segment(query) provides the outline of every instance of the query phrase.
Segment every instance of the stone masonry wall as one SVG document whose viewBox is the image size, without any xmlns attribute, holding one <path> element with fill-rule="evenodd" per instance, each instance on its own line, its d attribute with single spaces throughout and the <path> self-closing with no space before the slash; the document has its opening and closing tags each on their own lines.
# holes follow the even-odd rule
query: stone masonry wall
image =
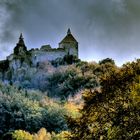
<svg viewBox="0 0 140 140">
<path fill-rule="evenodd" d="M 53 49 L 49 51 L 45 51 L 37 50 L 33 51 L 32 54 L 31 58 L 33 65 L 35 65 L 39 62 L 51 61 L 57 59 L 58 58 L 62 58 L 67 54 L 66 51 L 62 50 L 58 50 L 54 51 Z"/>
</svg>

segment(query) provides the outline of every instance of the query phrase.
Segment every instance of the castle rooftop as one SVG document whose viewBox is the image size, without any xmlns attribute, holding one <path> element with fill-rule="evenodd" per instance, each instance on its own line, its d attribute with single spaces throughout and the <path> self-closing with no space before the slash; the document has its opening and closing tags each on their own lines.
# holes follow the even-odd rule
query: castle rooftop
<svg viewBox="0 0 140 140">
<path fill-rule="evenodd" d="M 71 33 L 71 31 L 72 30 L 68 29 L 67 34 L 64 38 L 60 43 L 60 44 L 63 43 L 67 43 L 74 42 L 78 43 Z"/>
<path fill-rule="evenodd" d="M 19 38 L 19 42 L 16 44 L 23 46 L 25 46 L 24 39 L 22 33 L 21 33 Z"/>
</svg>

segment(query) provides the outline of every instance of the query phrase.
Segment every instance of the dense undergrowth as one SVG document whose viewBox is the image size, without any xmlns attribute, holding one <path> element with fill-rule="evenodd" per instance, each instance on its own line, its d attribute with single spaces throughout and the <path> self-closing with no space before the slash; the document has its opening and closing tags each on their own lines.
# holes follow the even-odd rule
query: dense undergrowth
<svg viewBox="0 0 140 140">
<path fill-rule="evenodd" d="M 140 106 L 139 108 L 140 100 L 140 60 L 136 60 L 135 62 L 125 64 L 121 67 L 117 67 L 112 59 L 107 58 L 97 63 L 90 63 L 81 61 L 71 65 L 57 67 L 55 71 L 47 76 L 44 83 L 39 83 L 43 85 L 43 92 L 36 89 L 32 90 L 21 85 L 20 87 L 12 85 L 6 85 L 2 83 L 0 85 L 0 132 L 1 138 L 8 140 L 8 139 L 19 140 L 65 140 L 69 139 L 76 140 L 100 140 L 98 139 L 107 140 L 116 140 L 127 139 L 125 140 L 139 139 L 140 129 Z"/>
</svg>

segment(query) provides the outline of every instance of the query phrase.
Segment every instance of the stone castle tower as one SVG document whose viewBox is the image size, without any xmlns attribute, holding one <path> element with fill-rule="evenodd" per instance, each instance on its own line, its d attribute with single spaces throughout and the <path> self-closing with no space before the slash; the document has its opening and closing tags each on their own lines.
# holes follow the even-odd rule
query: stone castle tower
<svg viewBox="0 0 140 140">
<path fill-rule="evenodd" d="M 27 47 L 25 46 L 24 39 L 22 35 L 22 34 L 21 32 L 19 39 L 19 41 L 14 49 L 14 54 L 19 55 L 24 55 L 25 53 L 26 51 L 27 53 Z"/>
<path fill-rule="evenodd" d="M 64 38 L 59 44 L 59 48 L 61 48 L 65 49 L 68 55 L 72 55 L 77 57 L 78 59 L 78 43 L 71 33 L 70 29 L 68 29 L 67 34 Z"/>
</svg>

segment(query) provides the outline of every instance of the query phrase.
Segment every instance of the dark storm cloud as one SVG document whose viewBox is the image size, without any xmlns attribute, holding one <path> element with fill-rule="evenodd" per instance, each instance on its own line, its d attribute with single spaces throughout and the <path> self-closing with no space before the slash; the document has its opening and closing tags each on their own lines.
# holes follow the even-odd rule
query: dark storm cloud
<svg viewBox="0 0 140 140">
<path fill-rule="evenodd" d="M 57 47 L 57 43 L 63 38 L 68 27 L 71 27 L 73 33 L 77 39 L 80 44 L 80 56 L 82 59 L 93 60 L 98 60 L 107 57 L 111 57 L 115 59 L 118 63 L 128 60 L 134 59 L 134 57 L 140 56 L 140 43 L 139 39 L 140 35 L 140 19 L 139 15 L 140 11 L 140 1 L 136 0 L 71 0 L 23 0 L 1 0 L 0 3 L 0 47 L 3 52 L 7 52 L 12 51 L 14 46 L 17 41 L 17 38 L 20 32 L 24 33 L 26 43 L 29 48 L 35 47 L 39 47 L 43 44 L 50 43 L 53 47 Z M 6 47 L 7 43 L 9 47 Z"/>
</svg>

